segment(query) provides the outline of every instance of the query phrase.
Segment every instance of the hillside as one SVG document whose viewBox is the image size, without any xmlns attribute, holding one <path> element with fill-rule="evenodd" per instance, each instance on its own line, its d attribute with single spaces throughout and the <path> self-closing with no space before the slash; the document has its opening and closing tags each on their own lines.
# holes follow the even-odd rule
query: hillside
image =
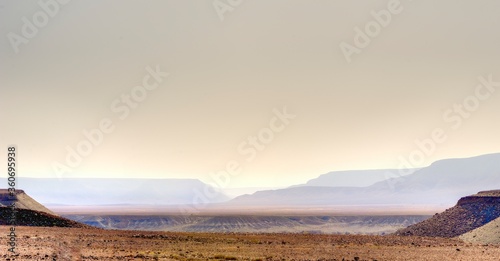
<svg viewBox="0 0 500 261">
<path fill-rule="evenodd" d="M 39 203 L 24 192 L 24 190 L 16 190 L 15 198 L 11 197 L 7 189 L 0 189 L 0 225 L 10 225 L 10 219 L 13 215 L 15 218 L 15 226 L 39 226 L 50 227 L 54 226 L 59 227 L 90 227 L 90 226 L 80 223 L 58 216 L 41 204 Z M 15 212 L 9 207 L 15 202 Z"/>
<path fill-rule="evenodd" d="M 500 217 L 483 226 L 466 233 L 458 237 L 463 241 L 472 243 L 489 244 L 500 244 Z"/>
<path fill-rule="evenodd" d="M 500 217 L 500 190 L 483 191 L 473 195 L 461 198 L 455 206 L 445 211 L 419 223 L 397 231 L 397 235 L 429 236 L 438 237 L 456 237 L 480 227 Z"/>
<path fill-rule="evenodd" d="M 16 202 L 16 208 L 21 209 L 28 209 L 36 211 L 48 213 L 53 215 L 57 215 L 41 204 L 36 201 L 25 193 L 24 190 L 16 190 L 15 199 L 11 197 L 7 189 L 0 189 L 0 207 L 6 207 L 10 206 L 14 202 Z"/>
</svg>

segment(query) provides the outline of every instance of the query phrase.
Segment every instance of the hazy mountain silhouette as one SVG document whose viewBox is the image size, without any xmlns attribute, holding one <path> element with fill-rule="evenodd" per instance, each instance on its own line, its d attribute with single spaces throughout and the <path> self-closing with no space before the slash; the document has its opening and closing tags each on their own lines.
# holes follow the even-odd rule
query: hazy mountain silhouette
<svg viewBox="0 0 500 261">
<path fill-rule="evenodd" d="M 50 178 L 23 178 L 19 180 L 19 187 L 21 187 L 46 205 L 120 205 L 124 204 L 137 205 L 161 205 L 192 204 L 193 200 L 199 195 L 203 195 L 205 190 L 209 189 L 215 195 L 211 197 L 203 197 L 209 203 L 221 202 L 229 200 L 229 197 L 222 193 L 214 191 L 212 187 L 198 180 L 194 179 L 114 179 L 108 178 L 104 179 L 94 178 L 66 178 L 62 179 Z"/>
<path fill-rule="evenodd" d="M 136 205 L 191 205 L 195 199 L 199 203 L 219 203 L 214 207 L 221 208 L 238 206 L 247 207 L 289 206 L 298 207 L 352 205 L 429 205 L 452 206 L 458 198 L 472 194 L 478 191 L 495 189 L 500 182 L 500 153 L 460 159 L 450 159 L 438 161 L 427 167 L 416 170 L 411 174 L 402 177 L 399 170 L 369 170 L 332 172 L 311 180 L 305 184 L 283 189 L 259 191 L 250 195 L 239 196 L 232 200 L 224 194 L 215 190 L 201 181 L 193 179 L 93 179 L 78 178 L 58 179 L 24 178 L 19 181 L 19 186 L 28 191 L 41 202 L 52 205 L 62 204 L 71 205 L 119 205 L 123 204 Z M 364 185 L 380 179 L 394 177 L 363 187 L 353 187 L 355 179 L 363 179 L 358 185 Z M 214 196 L 207 197 L 205 191 L 210 191 Z"/>
<path fill-rule="evenodd" d="M 317 178 L 310 180 L 304 184 L 292 186 L 293 187 L 313 186 L 330 187 L 366 187 L 395 176 L 395 174 L 400 171 L 396 169 L 383 169 L 381 170 L 361 170 L 339 171 L 335 171 L 331 172 L 321 175 Z M 404 171 L 408 172 L 414 172 L 419 169 L 410 169 Z"/>
<path fill-rule="evenodd" d="M 336 205 L 395 204 L 409 205 L 413 204 L 434 205 L 453 205 L 457 198 L 472 194 L 478 191 L 495 189 L 500 183 L 500 153 L 469 158 L 440 160 L 427 167 L 417 170 L 412 174 L 381 181 L 366 187 L 354 187 L 302 186 L 276 190 L 260 191 L 250 195 L 244 195 L 231 200 L 227 205 L 258 206 L 269 206 L 273 205 L 288 206 Z M 387 176 L 397 176 L 397 172 Z"/>
</svg>

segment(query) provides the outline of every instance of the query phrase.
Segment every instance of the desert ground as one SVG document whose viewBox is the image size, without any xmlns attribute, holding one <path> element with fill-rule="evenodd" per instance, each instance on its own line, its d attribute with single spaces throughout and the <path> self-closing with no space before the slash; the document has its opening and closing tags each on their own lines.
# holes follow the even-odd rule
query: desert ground
<svg viewBox="0 0 500 261">
<path fill-rule="evenodd" d="M 371 260 L 500 260 L 500 245 L 486 245 L 465 243 L 457 239 L 452 239 L 397 236 L 335 235 L 301 234 L 205 233 L 155 232 L 107 230 L 92 228 L 23 227 L 17 227 L 17 256 L 11 257 L 8 253 L 6 244 L 0 244 L 0 257 L 4 260 Z M 7 242 L 7 237 L 5 232 L 0 236 L 0 241 Z M 8 231 L 9 227 L 1 226 L 1 231 Z"/>
</svg>

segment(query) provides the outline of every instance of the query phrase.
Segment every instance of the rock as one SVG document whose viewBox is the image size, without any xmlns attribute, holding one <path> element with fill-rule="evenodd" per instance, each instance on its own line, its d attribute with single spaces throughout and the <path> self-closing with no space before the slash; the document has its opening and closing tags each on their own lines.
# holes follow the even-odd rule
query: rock
<svg viewBox="0 0 500 261">
<path fill-rule="evenodd" d="M 411 235 L 416 236 L 449 237 L 448 238 L 459 236 L 482 226 L 500 217 L 500 190 L 495 190 L 491 191 L 482 191 L 474 195 L 461 198 L 455 206 L 445 211 L 419 223 L 415 224 L 403 229 L 398 230 L 395 234 L 405 236 Z"/>
</svg>

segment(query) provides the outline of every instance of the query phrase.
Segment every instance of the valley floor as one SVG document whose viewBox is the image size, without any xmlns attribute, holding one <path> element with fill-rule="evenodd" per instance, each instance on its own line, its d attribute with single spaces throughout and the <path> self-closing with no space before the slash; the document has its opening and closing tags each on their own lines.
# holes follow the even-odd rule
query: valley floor
<svg viewBox="0 0 500 261">
<path fill-rule="evenodd" d="M 11 260 L 371 260 L 494 260 L 499 260 L 500 245 L 473 245 L 453 239 L 390 236 L 338 235 L 295 234 L 193 233 L 125 231 L 79 228 L 16 227 L 18 249 L 18 256 Z M 0 243 L 0 259 L 9 260 L 6 243 Z M 0 242 L 7 242 L 8 226 L 0 226 Z"/>
</svg>

